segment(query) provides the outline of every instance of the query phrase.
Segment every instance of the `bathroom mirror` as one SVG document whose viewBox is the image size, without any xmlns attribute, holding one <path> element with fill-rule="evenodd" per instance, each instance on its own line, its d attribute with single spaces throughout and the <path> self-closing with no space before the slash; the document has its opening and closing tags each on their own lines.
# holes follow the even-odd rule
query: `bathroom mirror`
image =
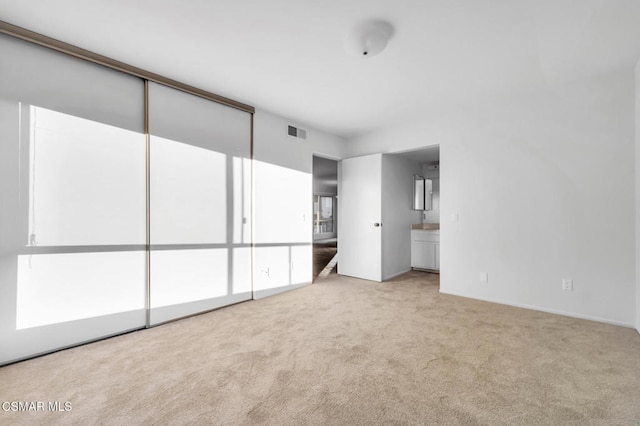
<svg viewBox="0 0 640 426">
<path fill-rule="evenodd" d="M 414 175 L 413 200 L 413 210 L 418 210 L 423 211 L 432 209 L 432 181 L 423 177 L 418 175 Z"/>
</svg>

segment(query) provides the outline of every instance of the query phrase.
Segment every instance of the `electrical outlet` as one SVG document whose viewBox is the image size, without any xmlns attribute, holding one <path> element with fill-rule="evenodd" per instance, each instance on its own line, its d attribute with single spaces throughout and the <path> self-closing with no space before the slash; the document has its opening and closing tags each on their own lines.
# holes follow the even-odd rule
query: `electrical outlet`
<svg viewBox="0 0 640 426">
<path fill-rule="evenodd" d="M 562 279 L 562 290 L 565 291 L 572 291 L 573 289 L 573 281 L 570 279 Z"/>
<path fill-rule="evenodd" d="M 479 278 L 480 282 L 484 283 L 488 283 L 488 273 L 486 272 L 481 272 Z"/>
</svg>

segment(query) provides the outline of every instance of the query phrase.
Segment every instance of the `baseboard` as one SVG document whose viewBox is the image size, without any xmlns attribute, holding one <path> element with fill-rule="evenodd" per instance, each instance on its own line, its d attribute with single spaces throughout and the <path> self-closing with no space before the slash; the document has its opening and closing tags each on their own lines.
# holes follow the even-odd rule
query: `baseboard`
<svg viewBox="0 0 640 426">
<path fill-rule="evenodd" d="M 440 293 L 450 295 L 488 302 L 520 308 L 537 311 L 564 316 L 581 319 L 630 328 L 635 328 L 634 324 L 593 316 L 574 313 L 531 305 L 497 299 L 477 297 L 472 297 L 468 295 L 465 295 L 440 289 Z"/>
<path fill-rule="evenodd" d="M 427 272 L 440 274 L 440 270 L 438 269 L 431 269 L 425 268 L 413 267 L 410 269 L 414 270 Z"/>
</svg>

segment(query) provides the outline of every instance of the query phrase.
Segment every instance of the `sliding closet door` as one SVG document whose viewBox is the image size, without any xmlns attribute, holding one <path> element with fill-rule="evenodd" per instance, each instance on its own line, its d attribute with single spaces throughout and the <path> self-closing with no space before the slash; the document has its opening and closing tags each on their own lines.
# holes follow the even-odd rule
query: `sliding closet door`
<svg viewBox="0 0 640 426">
<path fill-rule="evenodd" d="M 150 264 L 150 325 L 235 303 L 251 299 L 250 170 L 251 114 L 154 83 L 149 83 L 150 174 L 150 239 L 151 243 Z"/>
<path fill-rule="evenodd" d="M 144 85 L 139 79 L 6 36 L 0 36 L 0 140 L 0 364 L 144 326 L 146 313 L 145 190 Z"/>
</svg>

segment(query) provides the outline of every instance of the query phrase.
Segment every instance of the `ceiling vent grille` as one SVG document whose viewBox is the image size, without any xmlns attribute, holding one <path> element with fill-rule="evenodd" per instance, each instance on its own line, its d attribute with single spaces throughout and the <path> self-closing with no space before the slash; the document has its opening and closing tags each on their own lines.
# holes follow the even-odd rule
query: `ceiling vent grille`
<svg viewBox="0 0 640 426">
<path fill-rule="evenodd" d="M 307 135 L 307 134 L 306 130 L 300 129 L 289 125 L 288 128 L 288 135 L 299 138 L 304 139 L 306 139 Z"/>
</svg>

